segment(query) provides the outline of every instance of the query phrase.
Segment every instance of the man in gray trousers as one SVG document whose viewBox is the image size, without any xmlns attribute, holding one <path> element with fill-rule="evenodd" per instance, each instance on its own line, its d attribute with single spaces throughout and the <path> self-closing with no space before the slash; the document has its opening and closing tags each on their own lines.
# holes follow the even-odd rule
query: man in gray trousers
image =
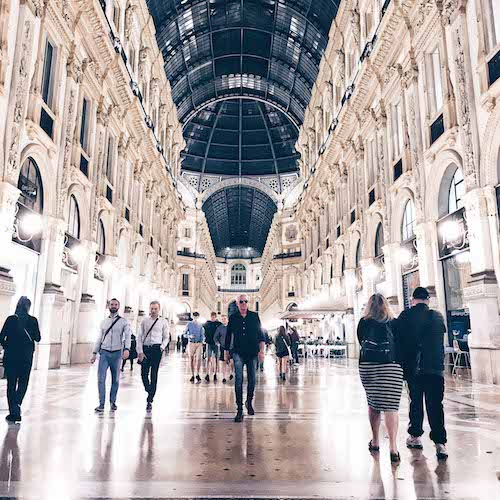
<svg viewBox="0 0 500 500">
<path fill-rule="evenodd" d="M 112 382 L 110 394 L 110 404 L 111 411 L 117 410 L 116 401 L 119 384 L 119 375 L 121 362 L 129 357 L 131 342 L 131 329 L 128 321 L 117 314 L 120 307 L 120 302 L 116 299 L 111 299 L 108 304 L 110 316 L 101 322 L 99 335 L 94 346 L 91 362 L 95 362 L 97 354 L 99 353 L 98 376 L 99 406 L 95 408 L 95 412 L 101 413 L 104 411 L 106 394 L 106 379 L 108 367 L 111 372 Z"/>
</svg>

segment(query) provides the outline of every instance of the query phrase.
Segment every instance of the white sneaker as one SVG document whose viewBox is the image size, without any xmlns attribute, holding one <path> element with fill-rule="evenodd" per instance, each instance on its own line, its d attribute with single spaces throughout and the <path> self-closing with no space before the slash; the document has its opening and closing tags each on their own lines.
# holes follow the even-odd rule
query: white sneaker
<svg viewBox="0 0 500 500">
<path fill-rule="evenodd" d="M 445 445 L 443 444 L 436 443 L 436 454 L 438 459 L 441 460 L 445 460 L 448 458 L 448 454 Z"/>
<path fill-rule="evenodd" d="M 420 437 L 417 437 L 409 436 L 406 441 L 406 446 L 411 449 L 423 449 L 423 447 L 422 442 Z"/>
</svg>

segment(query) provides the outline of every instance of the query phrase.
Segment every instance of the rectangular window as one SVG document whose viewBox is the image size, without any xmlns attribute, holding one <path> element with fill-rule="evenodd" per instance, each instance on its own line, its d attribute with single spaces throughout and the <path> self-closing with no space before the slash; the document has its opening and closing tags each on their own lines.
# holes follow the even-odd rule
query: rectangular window
<svg viewBox="0 0 500 500">
<path fill-rule="evenodd" d="M 400 159 L 394 166 L 394 181 L 395 181 L 402 175 L 403 171 L 403 166 L 402 159 Z"/>
<path fill-rule="evenodd" d="M 488 80 L 490 86 L 500 78 L 500 49 L 488 62 Z"/>
<path fill-rule="evenodd" d="M 432 114 L 437 114 L 442 109 L 443 103 L 443 85 L 441 63 L 439 48 L 437 47 L 428 55 L 428 63 L 427 67 L 428 73 L 428 85 L 430 100 L 430 107 Z"/>
<path fill-rule="evenodd" d="M 189 274 L 183 273 L 182 276 L 182 295 L 184 296 L 188 296 L 189 294 Z"/>
<path fill-rule="evenodd" d="M 111 136 L 109 136 L 108 139 L 107 155 L 106 164 L 106 176 L 108 180 L 112 185 L 113 183 L 113 174 L 114 152 L 114 138 Z"/>
<path fill-rule="evenodd" d="M 187 226 L 184 230 L 184 237 L 186 238 L 190 238 L 191 236 L 191 229 L 188 227 Z"/>
<path fill-rule="evenodd" d="M 54 48 L 52 44 L 47 40 L 45 49 L 44 60 L 43 72 L 42 77 L 42 100 L 46 103 L 48 107 L 52 109 L 52 90 L 53 70 Z"/>
<path fill-rule="evenodd" d="M 83 150 L 87 152 L 88 143 L 89 125 L 89 116 L 90 106 L 88 100 L 85 98 L 83 98 L 82 105 L 81 117 L 80 138 L 80 144 Z"/>
<path fill-rule="evenodd" d="M 500 42 L 500 2 L 497 0 L 484 0 L 486 5 L 485 20 L 486 25 L 485 27 L 485 31 L 487 35 L 487 41 L 488 45 L 487 49 L 490 53 Z"/>
<path fill-rule="evenodd" d="M 373 190 L 369 191 L 369 206 L 371 206 L 375 201 L 375 189 L 371 189 Z"/>
<path fill-rule="evenodd" d="M 120 9 L 118 5 L 114 4 L 113 5 L 113 22 L 117 31 L 121 30 L 120 29 Z"/>
<path fill-rule="evenodd" d="M 370 187 L 374 185 L 375 181 L 375 171 L 376 159 L 375 140 L 373 139 L 368 142 L 367 149 L 367 157 L 368 179 L 368 186 Z"/>
<path fill-rule="evenodd" d="M 444 132 L 444 121 L 443 114 L 442 114 L 431 124 L 430 129 L 430 144 L 432 145 Z"/>
<path fill-rule="evenodd" d="M 403 148 L 403 125 L 401 103 L 400 101 L 399 103 L 392 107 L 392 121 L 393 155 L 393 161 L 395 161 L 401 156 Z"/>
</svg>

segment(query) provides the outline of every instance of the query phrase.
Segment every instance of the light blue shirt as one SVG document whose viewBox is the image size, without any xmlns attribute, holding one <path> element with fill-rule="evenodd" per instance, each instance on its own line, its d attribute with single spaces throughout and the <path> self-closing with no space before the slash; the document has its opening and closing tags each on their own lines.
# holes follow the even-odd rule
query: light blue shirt
<svg viewBox="0 0 500 500">
<path fill-rule="evenodd" d="M 203 342 L 204 338 L 204 329 L 202 325 L 193 321 L 190 321 L 185 328 L 184 335 L 187 336 L 190 342 L 197 343 Z"/>
</svg>

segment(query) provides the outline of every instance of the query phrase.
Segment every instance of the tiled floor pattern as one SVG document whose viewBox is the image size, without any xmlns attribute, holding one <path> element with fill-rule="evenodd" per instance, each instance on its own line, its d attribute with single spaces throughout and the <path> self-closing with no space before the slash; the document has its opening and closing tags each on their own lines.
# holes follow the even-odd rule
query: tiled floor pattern
<svg viewBox="0 0 500 500">
<path fill-rule="evenodd" d="M 267 356 L 264 373 L 259 373 L 255 405 L 256 415 L 240 424 L 234 424 L 234 398 L 232 385 L 205 383 L 192 385 L 188 382 L 186 358 L 175 353 L 163 361 L 154 412 L 147 415 L 138 366 L 132 373 L 127 370 L 122 375 L 117 412 L 96 416 L 96 367 L 81 366 L 46 372 L 34 372 L 21 425 L 0 424 L 0 498 L 67 500 L 83 498 L 101 499 L 248 498 L 412 499 L 500 499 L 500 481 L 496 478 L 500 467 L 500 387 L 473 385 L 464 378 L 447 379 L 446 409 L 450 457 L 447 462 L 437 463 L 431 442 L 425 436 L 423 452 L 407 450 L 404 446 L 407 411 L 406 394 L 402 401 L 400 442 L 402 461 L 399 467 L 390 465 L 387 441 L 382 444 L 380 457 L 374 458 L 366 451 L 370 435 L 365 399 L 355 363 L 335 360 L 309 360 L 293 371 L 286 384 L 277 381 L 273 356 Z M 5 384 L 2 380 L 1 415 L 6 414 Z"/>
</svg>

